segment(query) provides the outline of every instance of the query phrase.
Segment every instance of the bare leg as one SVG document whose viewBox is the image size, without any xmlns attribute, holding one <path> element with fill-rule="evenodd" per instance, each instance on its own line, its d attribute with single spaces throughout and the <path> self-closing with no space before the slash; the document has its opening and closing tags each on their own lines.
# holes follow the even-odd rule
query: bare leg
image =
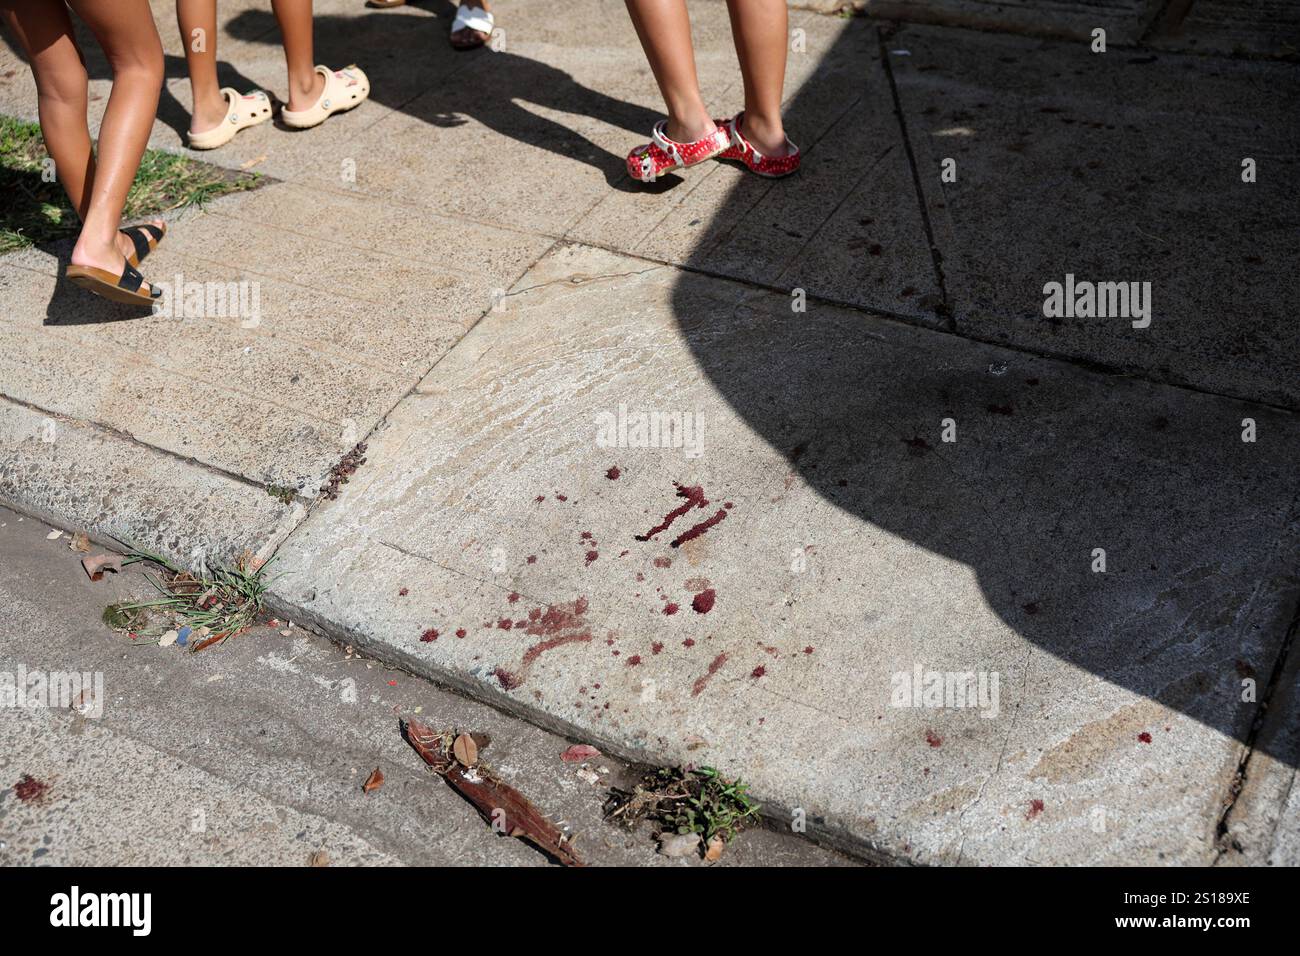
<svg viewBox="0 0 1300 956">
<path fill-rule="evenodd" d="M 26 52 L 37 86 L 39 119 L 47 151 L 55 166 L 55 171 L 79 217 L 85 218 L 94 179 L 95 163 L 87 121 L 87 96 L 88 78 L 66 6 L 49 0 L 12 0 L 3 6 L 4 21 Z"/>
<path fill-rule="evenodd" d="M 678 142 L 692 142 L 702 138 L 717 128 L 701 96 L 695 65 L 689 20 L 685 0 L 626 0 L 626 4 L 668 110 L 667 137 Z"/>
<path fill-rule="evenodd" d="M 82 230 L 73 250 L 71 262 L 120 274 L 124 263 L 118 233 L 126 198 L 139 167 L 156 114 L 163 77 L 163 52 L 148 0 L 69 0 L 69 5 L 86 22 L 102 46 L 113 73 L 113 85 L 98 137 L 98 156 L 89 203 L 86 208 Z"/>
<path fill-rule="evenodd" d="M 293 111 L 303 111 L 314 105 L 323 93 L 325 78 L 314 71 L 313 28 L 312 0 L 273 0 L 272 7 L 280 27 L 288 74 L 289 95 L 288 108 Z"/>
<path fill-rule="evenodd" d="M 733 36 L 743 76 L 745 107 L 741 125 L 744 135 L 766 156 L 783 156 L 790 152 L 780 113 L 788 47 L 788 13 L 786 0 L 728 0 Z"/>
<path fill-rule="evenodd" d="M 185 54 L 190 78 L 193 104 L 190 132 L 197 133 L 213 129 L 223 122 L 229 107 L 220 90 L 217 73 L 217 0 L 177 0 L 177 21 L 185 48 Z"/>
</svg>

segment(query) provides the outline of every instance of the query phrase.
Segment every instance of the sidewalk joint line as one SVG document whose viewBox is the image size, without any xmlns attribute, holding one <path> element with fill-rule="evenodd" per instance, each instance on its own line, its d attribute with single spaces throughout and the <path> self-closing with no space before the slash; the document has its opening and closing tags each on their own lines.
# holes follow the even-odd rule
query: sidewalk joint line
<svg viewBox="0 0 1300 956">
<path fill-rule="evenodd" d="M 939 286 L 941 300 L 947 314 L 946 318 L 949 331 L 956 332 L 955 311 L 950 301 L 942 264 L 942 254 L 938 247 L 930 218 L 926 194 L 923 188 L 902 104 L 884 36 L 878 27 L 877 38 L 882 64 L 889 86 L 894 105 L 894 111 L 911 171 L 916 197 L 936 276 Z"/>
</svg>

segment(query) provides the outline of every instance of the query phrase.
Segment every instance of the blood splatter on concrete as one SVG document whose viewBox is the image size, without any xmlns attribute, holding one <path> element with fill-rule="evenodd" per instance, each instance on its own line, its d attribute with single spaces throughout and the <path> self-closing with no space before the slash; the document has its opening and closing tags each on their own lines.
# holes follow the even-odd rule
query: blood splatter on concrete
<svg viewBox="0 0 1300 956">
<path fill-rule="evenodd" d="M 697 524 L 670 542 L 671 547 L 676 548 L 699 537 L 726 518 L 729 513 L 725 510 L 719 510 L 710 518 Z"/>
<path fill-rule="evenodd" d="M 727 659 L 727 653 L 719 653 L 708 666 L 706 674 L 697 679 L 692 686 L 692 696 L 698 696 L 705 688 L 710 680 L 725 663 Z"/>
<path fill-rule="evenodd" d="M 708 588 L 696 594 L 692 601 L 692 607 L 695 612 L 702 614 L 707 614 L 713 609 L 716 599 L 716 591 L 712 588 Z"/>
<path fill-rule="evenodd" d="M 1041 799 L 1032 799 L 1026 817 L 1027 820 L 1032 820 L 1042 813 L 1044 809 L 1044 801 Z"/>
<path fill-rule="evenodd" d="M 943 741 L 941 737 L 931 730 L 927 730 L 925 737 L 926 741 L 931 748 L 938 748 L 942 745 Z"/>
<path fill-rule="evenodd" d="M 49 788 L 47 784 L 35 778 L 28 774 L 24 774 L 14 786 L 14 791 L 19 800 L 25 803 L 33 801 L 38 799 L 48 792 Z"/>
<path fill-rule="evenodd" d="M 644 534 L 635 536 L 637 541 L 648 541 L 658 534 L 666 530 L 678 518 L 684 515 L 693 508 L 702 508 L 707 506 L 709 502 L 704 496 L 704 489 L 700 486 L 687 486 L 677 483 L 675 487 L 677 496 L 685 499 L 684 503 L 669 511 L 659 523 Z"/>
</svg>

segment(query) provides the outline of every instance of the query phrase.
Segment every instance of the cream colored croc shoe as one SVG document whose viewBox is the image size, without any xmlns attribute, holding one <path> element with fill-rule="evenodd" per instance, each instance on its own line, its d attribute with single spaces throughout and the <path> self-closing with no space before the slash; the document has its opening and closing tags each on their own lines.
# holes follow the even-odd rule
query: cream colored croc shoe
<svg viewBox="0 0 1300 956">
<path fill-rule="evenodd" d="M 239 131 L 262 123 L 272 118 L 271 102 L 267 94 L 261 90 L 242 95 L 235 89 L 227 87 L 220 90 L 230 107 L 225 120 L 215 128 L 198 133 L 188 132 L 189 147 L 196 150 L 214 149 L 229 143 Z"/>
<path fill-rule="evenodd" d="M 353 109 L 368 98 L 370 90 L 369 78 L 359 67 L 352 65 L 334 72 L 323 66 L 319 65 L 314 69 L 325 77 L 325 86 L 317 103 L 305 110 L 297 111 L 282 108 L 281 117 L 286 126 L 302 129 L 318 126 L 332 114 Z"/>
</svg>

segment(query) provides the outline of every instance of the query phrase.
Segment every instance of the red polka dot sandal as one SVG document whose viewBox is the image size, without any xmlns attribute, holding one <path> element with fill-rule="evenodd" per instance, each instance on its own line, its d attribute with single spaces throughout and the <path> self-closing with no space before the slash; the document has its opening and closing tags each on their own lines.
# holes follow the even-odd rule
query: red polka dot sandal
<svg viewBox="0 0 1300 956">
<path fill-rule="evenodd" d="M 720 127 L 700 140 L 689 143 L 678 143 L 667 138 L 665 133 L 666 121 L 660 120 L 654 127 L 651 142 L 633 150 L 627 157 L 627 169 L 632 178 L 645 182 L 652 182 L 662 175 L 675 169 L 699 164 L 721 154 L 728 146 L 730 141 L 729 134 Z"/>
<path fill-rule="evenodd" d="M 745 138 L 740 129 L 743 112 L 730 119 L 716 121 L 720 129 L 725 129 L 729 138 L 730 146 L 716 157 L 721 160 L 733 160 L 741 162 L 750 170 L 758 175 L 770 178 L 778 178 L 790 175 L 798 170 L 801 162 L 801 154 L 798 148 L 787 139 L 787 144 L 791 152 L 783 157 L 764 156 Z"/>
</svg>

